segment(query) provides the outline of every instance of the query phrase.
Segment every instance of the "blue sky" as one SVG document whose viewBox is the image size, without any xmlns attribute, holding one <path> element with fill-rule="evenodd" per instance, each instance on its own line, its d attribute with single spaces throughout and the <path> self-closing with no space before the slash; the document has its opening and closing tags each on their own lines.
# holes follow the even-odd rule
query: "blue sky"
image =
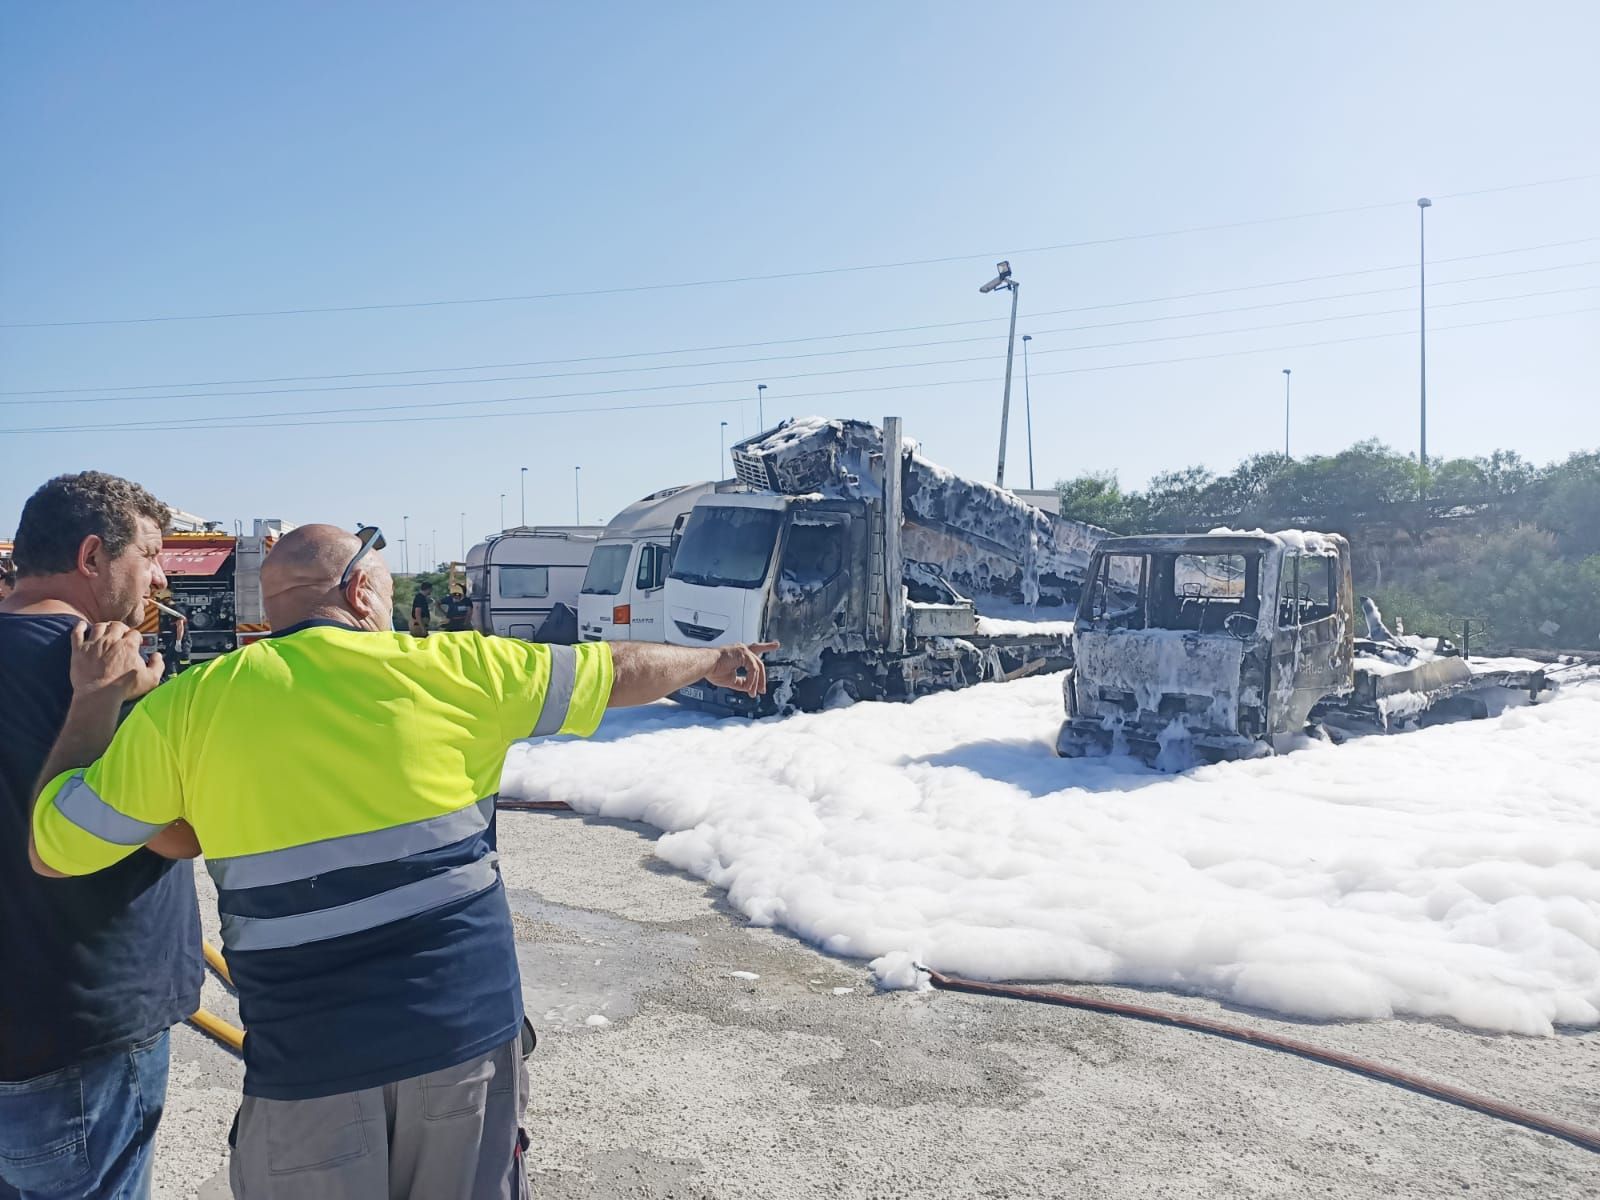
<svg viewBox="0 0 1600 1200">
<path fill-rule="evenodd" d="M 0 535 L 44 477 L 90 466 L 137 477 L 175 505 L 214 517 L 378 522 L 447 558 L 491 528 L 519 517 L 519 467 L 528 466 L 528 521 L 571 522 L 578 465 L 584 519 L 602 520 L 642 493 L 712 474 L 723 436 L 754 431 L 756 381 L 768 381 L 766 415 L 902 416 L 933 458 L 963 473 L 993 474 L 1007 302 L 976 289 L 1010 255 L 1030 343 L 1035 468 L 1040 485 L 1086 469 L 1114 469 L 1128 485 L 1191 462 L 1219 468 L 1282 443 L 1283 367 L 1294 369 L 1294 452 L 1330 451 L 1369 435 L 1416 448 L 1416 196 L 1428 195 L 1430 452 L 1450 456 L 1510 447 L 1541 461 L 1600 444 L 1600 177 L 1599 105 L 1600 7 L 1577 1 L 1511 9 L 1486 3 L 1218 4 L 280 4 L 118 3 L 12 6 L 0 56 L 0 423 Z M 740 283 L 505 302 L 275 316 L 61 325 L 57 323 L 579 292 L 928 259 L 952 261 Z M 1007 481 L 1027 482 L 1019 358 Z M 197 418 L 210 427 L 154 430 L 128 424 Z"/>
</svg>

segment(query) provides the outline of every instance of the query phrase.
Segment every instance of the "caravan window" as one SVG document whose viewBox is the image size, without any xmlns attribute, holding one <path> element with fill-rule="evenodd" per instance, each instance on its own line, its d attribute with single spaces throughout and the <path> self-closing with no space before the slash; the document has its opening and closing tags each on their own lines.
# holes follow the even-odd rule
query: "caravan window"
<svg viewBox="0 0 1600 1200">
<path fill-rule="evenodd" d="M 543 598 L 549 595 L 549 566 L 506 565 L 498 567 L 500 596 L 509 599 L 524 598 Z"/>
<path fill-rule="evenodd" d="M 581 590 L 582 594 L 597 595 L 616 595 L 621 592 L 632 550 L 631 544 L 621 543 L 597 547 L 591 557 Z"/>
</svg>

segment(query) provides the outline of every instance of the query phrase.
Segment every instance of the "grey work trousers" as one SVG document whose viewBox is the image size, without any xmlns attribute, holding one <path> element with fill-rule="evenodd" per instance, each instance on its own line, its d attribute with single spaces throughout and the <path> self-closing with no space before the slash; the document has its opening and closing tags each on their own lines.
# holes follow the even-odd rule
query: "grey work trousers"
<svg viewBox="0 0 1600 1200">
<path fill-rule="evenodd" d="M 233 1195 L 241 1200 L 519 1200 L 529 1197 L 519 1124 L 528 1098 L 527 1070 L 516 1039 L 488 1054 L 449 1068 L 378 1087 L 305 1100 L 275 1100 L 244 1096 L 239 1112 L 229 1168 Z"/>
</svg>

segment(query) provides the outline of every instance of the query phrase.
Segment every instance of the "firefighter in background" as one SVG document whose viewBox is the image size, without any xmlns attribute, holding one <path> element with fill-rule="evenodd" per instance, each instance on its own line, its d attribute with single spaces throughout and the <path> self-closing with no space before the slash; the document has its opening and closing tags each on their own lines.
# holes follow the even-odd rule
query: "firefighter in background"
<svg viewBox="0 0 1600 1200">
<path fill-rule="evenodd" d="M 419 583 L 412 604 L 410 616 L 410 632 L 417 637 L 427 637 L 430 631 L 432 612 L 432 583 L 425 580 Z"/>
<path fill-rule="evenodd" d="M 173 598 L 169 589 L 156 594 L 163 607 L 158 612 L 157 644 L 163 656 L 163 682 L 182 670 L 189 664 L 192 646 L 187 616 L 175 614 L 180 611 L 172 608 Z"/>
<path fill-rule="evenodd" d="M 458 582 L 453 582 L 450 587 L 449 595 L 440 602 L 440 607 L 444 620 L 444 630 L 454 632 L 470 631 L 471 601 L 467 598 L 464 586 Z"/>
</svg>

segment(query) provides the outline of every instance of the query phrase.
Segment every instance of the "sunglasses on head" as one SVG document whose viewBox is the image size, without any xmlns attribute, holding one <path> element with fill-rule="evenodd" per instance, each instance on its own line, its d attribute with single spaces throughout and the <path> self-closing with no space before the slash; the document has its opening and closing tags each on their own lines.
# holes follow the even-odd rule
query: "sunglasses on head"
<svg viewBox="0 0 1600 1200">
<path fill-rule="evenodd" d="M 347 586 L 351 576 L 362 559 L 372 550 L 381 550 L 385 548 L 386 542 L 381 530 L 378 526 L 363 526 L 356 532 L 360 542 L 359 549 L 346 566 L 340 578 L 339 586 L 341 590 Z"/>
</svg>

